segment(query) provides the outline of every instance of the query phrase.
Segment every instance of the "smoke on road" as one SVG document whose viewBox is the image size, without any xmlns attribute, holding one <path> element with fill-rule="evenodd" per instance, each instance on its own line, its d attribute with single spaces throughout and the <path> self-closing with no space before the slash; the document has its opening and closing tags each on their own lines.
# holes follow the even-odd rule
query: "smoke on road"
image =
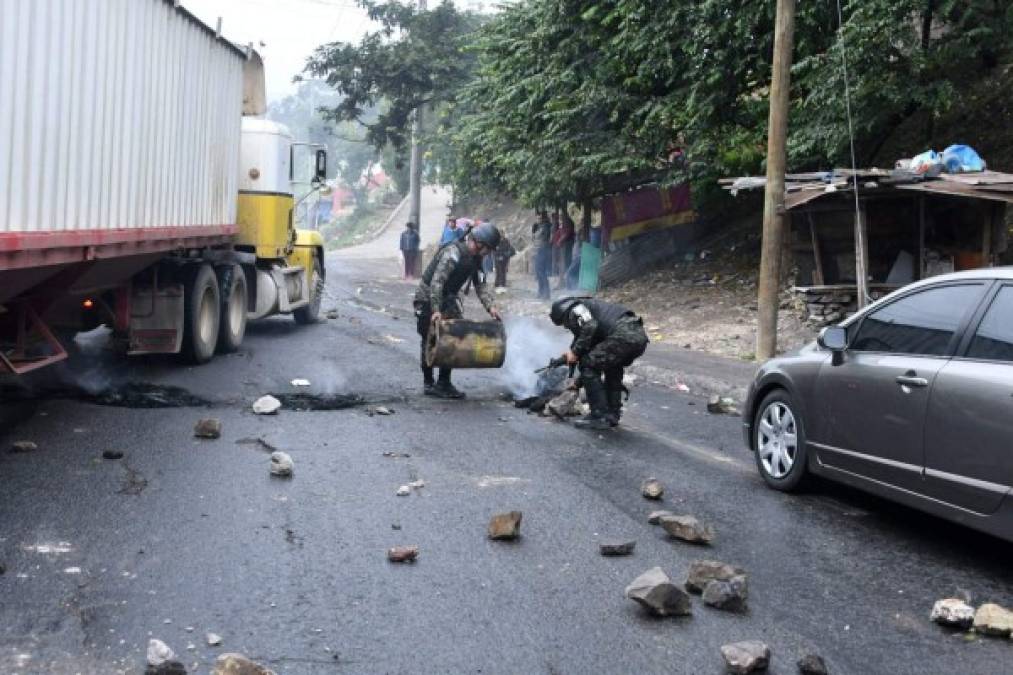
<svg viewBox="0 0 1013 675">
<path fill-rule="evenodd" d="M 515 316 L 506 319 L 507 351 L 505 362 L 500 371 L 501 381 L 516 399 L 536 395 L 538 378 L 534 371 L 546 365 L 552 358 L 560 355 L 568 346 L 570 341 L 569 333 L 554 326 L 546 319 Z"/>
</svg>

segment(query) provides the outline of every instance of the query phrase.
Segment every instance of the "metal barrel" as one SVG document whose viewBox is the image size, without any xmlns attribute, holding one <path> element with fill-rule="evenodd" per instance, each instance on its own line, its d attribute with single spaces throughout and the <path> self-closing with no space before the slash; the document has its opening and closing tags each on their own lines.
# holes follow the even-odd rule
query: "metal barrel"
<svg viewBox="0 0 1013 675">
<path fill-rule="evenodd" d="M 432 367 L 463 368 L 498 368 L 503 365 L 506 354 L 506 332 L 502 322 L 493 320 L 487 321 L 472 321 L 461 319 L 447 319 L 435 323 L 429 332 L 426 355 L 428 364 Z"/>
</svg>

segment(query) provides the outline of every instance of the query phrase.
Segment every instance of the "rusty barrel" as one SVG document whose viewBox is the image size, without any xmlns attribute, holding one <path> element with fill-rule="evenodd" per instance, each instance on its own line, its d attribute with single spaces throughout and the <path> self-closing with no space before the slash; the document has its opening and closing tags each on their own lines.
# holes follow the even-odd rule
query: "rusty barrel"
<svg viewBox="0 0 1013 675">
<path fill-rule="evenodd" d="M 506 333 L 503 323 L 495 320 L 483 321 L 473 321 L 461 319 L 447 319 L 435 323 L 429 332 L 426 354 L 428 364 L 432 367 L 465 368 L 498 368 L 503 365 L 506 353 Z"/>
</svg>

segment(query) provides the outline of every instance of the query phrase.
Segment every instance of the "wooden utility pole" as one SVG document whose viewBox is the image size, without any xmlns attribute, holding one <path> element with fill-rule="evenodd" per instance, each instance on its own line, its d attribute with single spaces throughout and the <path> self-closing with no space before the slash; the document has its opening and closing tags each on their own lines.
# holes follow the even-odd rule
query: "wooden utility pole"
<svg viewBox="0 0 1013 675">
<path fill-rule="evenodd" d="M 422 133 L 423 115 L 423 106 L 419 105 L 414 112 L 410 157 L 410 176 L 409 193 L 410 199 L 409 220 L 415 223 L 417 231 L 421 231 L 421 174 L 422 170 L 421 151 L 419 141 Z M 417 0 L 417 7 L 420 12 L 426 10 L 426 0 Z"/>
<path fill-rule="evenodd" d="M 787 125 L 789 108 L 790 70 L 792 61 L 795 0 L 777 0 L 770 98 L 766 183 L 758 298 L 758 328 L 756 354 L 757 360 L 764 360 L 775 356 L 777 339 L 777 319 L 781 270 L 781 253 L 787 217 L 784 206 Z"/>
</svg>

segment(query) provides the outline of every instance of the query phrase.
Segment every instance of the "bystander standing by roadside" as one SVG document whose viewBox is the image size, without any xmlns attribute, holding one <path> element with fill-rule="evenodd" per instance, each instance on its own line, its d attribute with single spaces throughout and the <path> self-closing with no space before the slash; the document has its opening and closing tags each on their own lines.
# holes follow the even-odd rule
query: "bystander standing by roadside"
<svg viewBox="0 0 1013 675">
<path fill-rule="evenodd" d="M 534 254 L 534 273 L 538 282 L 538 299 L 551 299 L 551 290 L 548 278 L 552 263 L 551 256 L 551 231 L 552 225 L 546 211 L 538 211 L 538 221 L 531 227 L 532 239 L 532 246 Z"/>
<path fill-rule="evenodd" d="M 510 260 L 517 252 L 507 237 L 502 236 L 499 244 L 495 250 L 494 254 L 495 272 L 495 287 L 502 288 L 507 287 L 507 277 Z"/>
<path fill-rule="evenodd" d="M 403 257 L 404 269 L 404 279 L 413 279 L 416 275 L 416 269 L 420 246 L 420 236 L 414 222 L 408 221 L 405 228 L 400 237 L 400 250 Z"/>
</svg>

